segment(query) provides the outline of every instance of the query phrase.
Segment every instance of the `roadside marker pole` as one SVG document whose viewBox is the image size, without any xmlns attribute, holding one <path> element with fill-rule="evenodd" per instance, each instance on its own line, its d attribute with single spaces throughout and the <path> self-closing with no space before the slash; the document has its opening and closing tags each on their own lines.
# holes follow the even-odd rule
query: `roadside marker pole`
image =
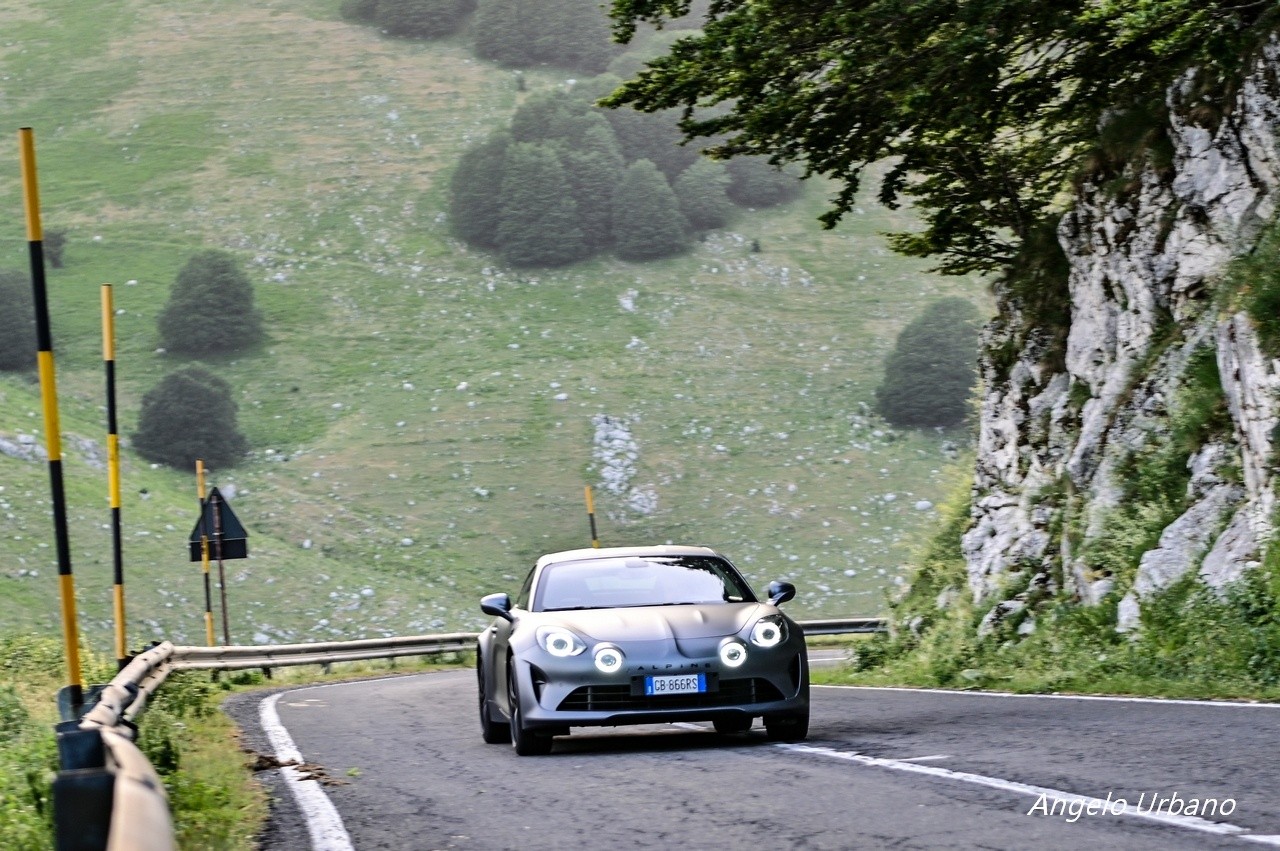
<svg viewBox="0 0 1280 851">
<path fill-rule="evenodd" d="M 118 667 L 122 670 L 130 659 L 127 652 L 126 620 L 121 525 L 121 491 L 118 424 L 117 419 L 115 365 L 115 335 L 112 285 L 104 283 L 101 288 L 103 331 L 103 344 L 107 405 L 108 433 L 107 441 L 108 455 L 108 484 L 113 544 L 113 603 L 115 619 L 115 648 Z"/>
<path fill-rule="evenodd" d="M 221 503 L 220 496 L 215 488 L 212 510 L 214 526 L 214 545 L 218 567 L 222 622 L 224 639 L 224 644 L 230 646 L 231 642 L 229 628 L 225 571 L 223 559 L 223 534 L 220 509 Z"/>
<path fill-rule="evenodd" d="M 207 645 L 212 647 L 216 644 L 213 619 L 209 551 L 209 541 L 204 519 L 205 511 L 205 492 L 204 467 L 202 459 L 196 461 L 198 492 L 200 508 L 200 522 L 201 556 L 205 597 L 205 611 L 204 616 Z"/>
<path fill-rule="evenodd" d="M 33 131 L 28 127 L 19 129 L 20 158 L 37 331 L 37 357 L 43 409 L 54 519 L 63 633 L 67 666 L 67 696 L 71 711 L 78 716 L 84 701 L 82 673 L 79 652 L 78 622 L 67 523 L 65 493 L 62 474 L 60 428 L 57 404 L 56 377 L 48 308 Z"/>
<path fill-rule="evenodd" d="M 593 548 L 599 548 L 600 544 L 597 533 L 592 489 L 588 484 L 585 488 L 585 498 L 590 527 L 591 536 Z"/>
</svg>

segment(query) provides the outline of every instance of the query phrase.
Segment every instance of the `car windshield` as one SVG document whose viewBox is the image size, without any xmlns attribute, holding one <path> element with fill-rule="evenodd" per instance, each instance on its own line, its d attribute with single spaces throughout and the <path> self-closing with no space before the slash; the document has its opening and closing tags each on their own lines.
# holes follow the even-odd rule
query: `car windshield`
<svg viewBox="0 0 1280 851">
<path fill-rule="evenodd" d="M 755 602 L 754 595 L 735 569 L 723 559 L 703 556 L 650 556 L 589 559 L 551 564 L 542 569 L 535 610 L 545 611 L 644 606 Z"/>
</svg>

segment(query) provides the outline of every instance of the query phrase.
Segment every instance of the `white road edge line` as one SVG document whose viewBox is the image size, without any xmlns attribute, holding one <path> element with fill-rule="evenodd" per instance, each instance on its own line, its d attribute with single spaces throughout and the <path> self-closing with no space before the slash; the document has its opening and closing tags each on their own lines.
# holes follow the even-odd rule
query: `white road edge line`
<svg viewBox="0 0 1280 851">
<path fill-rule="evenodd" d="M 1170 826 L 1218 835 L 1229 836 L 1280 847 L 1280 837 L 1257 835 L 1249 836 L 1247 828 L 1227 823 L 1211 821 L 1194 816 L 1145 811 L 1126 803 L 1123 808 L 1117 808 L 1118 801 L 1112 801 L 986 776 L 898 760 L 871 757 L 852 752 L 801 744 L 775 743 L 775 747 L 798 753 L 808 754 L 843 760 L 871 766 L 927 775 L 932 777 L 963 782 L 1038 798 L 1042 796 L 1071 803 L 1080 802 L 1085 808 L 1092 807 L 1103 812 L 1146 819 Z"/>
<path fill-rule="evenodd" d="M 1003 698 L 1045 699 L 1114 702 L 1125 702 L 1208 707 L 1280 709 L 1280 703 L 1223 701 L 1092 695 L 1058 694 L 1031 694 L 991 691 L 924 688 L 860 686 L 814 683 L 810 688 L 901 692 Z"/>
<path fill-rule="evenodd" d="M 304 780 L 294 766 L 284 765 L 280 771 L 306 821 L 314 851 L 354 851 L 350 837 L 340 816 L 318 781 Z M 260 705 L 260 724 L 279 761 L 303 763 L 303 757 L 280 720 L 275 705 L 286 691 L 267 696 Z"/>
</svg>

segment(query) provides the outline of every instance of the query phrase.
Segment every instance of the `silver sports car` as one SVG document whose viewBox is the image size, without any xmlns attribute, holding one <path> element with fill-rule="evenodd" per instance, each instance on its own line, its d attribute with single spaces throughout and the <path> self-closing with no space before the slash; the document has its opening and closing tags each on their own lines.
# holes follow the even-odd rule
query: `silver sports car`
<svg viewBox="0 0 1280 851">
<path fill-rule="evenodd" d="M 780 581 L 769 584 L 769 600 L 760 602 L 728 558 L 702 547 L 658 546 L 654 547 L 581 549 L 544 555 L 534 564 L 514 602 L 506 593 L 485 596 L 480 608 L 497 619 L 478 638 L 477 661 L 480 725 L 486 743 L 512 742 L 518 755 L 549 753 L 555 735 L 567 735 L 573 726 L 609 726 L 709 719 L 720 733 L 745 732 L 761 716 L 769 739 L 795 741 L 807 737 L 809 718 L 809 671 L 803 630 L 776 607 L 795 596 L 795 586 Z"/>
</svg>

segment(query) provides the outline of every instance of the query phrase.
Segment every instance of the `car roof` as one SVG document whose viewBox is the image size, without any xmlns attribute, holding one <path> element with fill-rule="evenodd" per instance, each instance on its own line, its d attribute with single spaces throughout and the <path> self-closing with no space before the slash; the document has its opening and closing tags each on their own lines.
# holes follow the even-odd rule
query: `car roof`
<svg viewBox="0 0 1280 851">
<path fill-rule="evenodd" d="M 721 554 L 709 548 L 696 546 L 662 545 L 654 546 L 595 548 L 586 548 L 545 554 L 538 559 L 536 566 L 540 567 L 559 562 L 606 558 L 626 557 L 675 556 L 696 556 L 724 558 Z"/>
</svg>

